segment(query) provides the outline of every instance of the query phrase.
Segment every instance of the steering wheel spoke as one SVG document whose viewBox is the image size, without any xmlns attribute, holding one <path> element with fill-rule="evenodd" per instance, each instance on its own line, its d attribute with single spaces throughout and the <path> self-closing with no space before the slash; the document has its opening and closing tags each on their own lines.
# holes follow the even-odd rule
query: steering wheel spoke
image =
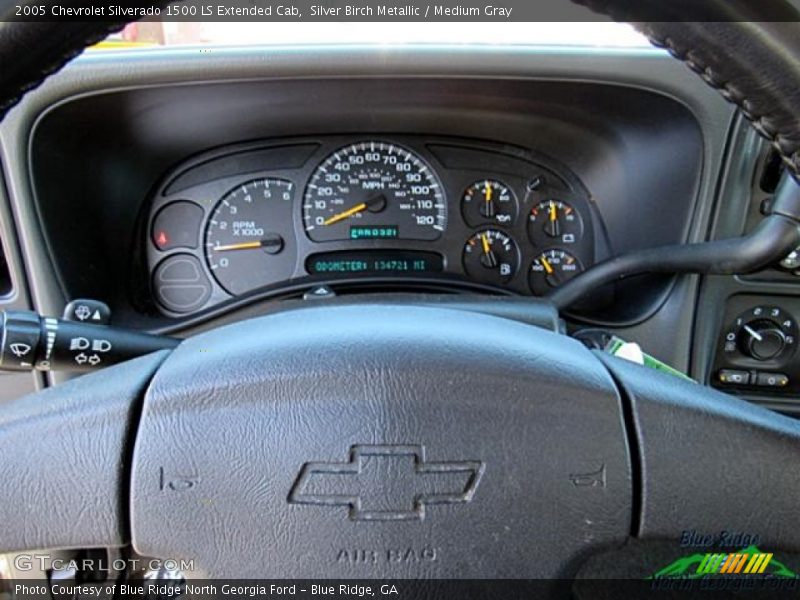
<svg viewBox="0 0 800 600">
<path fill-rule="evenodd" d="M 168 353 L 163 351 L 115 366 L 17 400 L 0 407 L 0 519 L 1 525 L 0 552 L 56 548 L 120 547 L 129 541 L 127 499 L 130 455 L 141 399 L 151 378 Z"/>
</svg>

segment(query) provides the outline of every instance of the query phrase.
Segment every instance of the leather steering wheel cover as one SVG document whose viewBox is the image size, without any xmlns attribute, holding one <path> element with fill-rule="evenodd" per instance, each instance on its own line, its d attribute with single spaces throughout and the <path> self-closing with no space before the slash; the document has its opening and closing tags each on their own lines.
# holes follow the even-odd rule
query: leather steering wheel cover
<svg viewBox="0 0 800 600">
<path fill-rule="evenodd" d="M 772 144 L 796 179 L 800 180 L 800 50 L 800 14 L 784 0 L 764 0 L 756 4 L 743 0 L 704 0 L 700 14 L 697 7 L 685 6 L 684 2 L 658 2 L 643 0 L 633 3 L 626 0 L 571 0 L 621 22 L 630 22 L 656 46 L 665 49 L 695 72 L 727 100 L 737 105 L 756 130 Z M 686 14 L 704 19 L 690 22 L 681 20 Z M 638 21 L 643 15 L 664 19 L 656 21 Z"/>
<path fill-rule="evenodd" d="M 797 59 L 800 54 L 800 33 L 797 23 L 659 23 L 645 24 L 641 29 L 655 45 L 663 47 L 686 64 L 727 99 L 737 105 L 756 130 L 772 144 L 796 178 L 800 175 L 800 119 L 796 110 L 800 103 L 800 71 Z M 725 47 L 736 44 L 753 46 L 735 53 L 732 61 Z M 692 45 L 697 38 L 709 40 L 701 49 Z M 780 39 L 781 52 L 773 52 L 772 44 Z"/>
<path fill-rule="evenodd" d="M 85 48 L 101 41 L 110 34 L 123 28 L 128 23 L 124 21 L 104 22 L 73 22 L 63 23 L 41 22 L 9 22 L 4 18 L 0 25 L 0 61 L 3 65 L 3 71 L 0 83 L 0 120 L 29 91 L 37 87 L 51 75 L 57 72 L 71 60 L 80 54 Z M 33 4 L 33 2 L 24 2 L 20 4 Z"/>
</svg>

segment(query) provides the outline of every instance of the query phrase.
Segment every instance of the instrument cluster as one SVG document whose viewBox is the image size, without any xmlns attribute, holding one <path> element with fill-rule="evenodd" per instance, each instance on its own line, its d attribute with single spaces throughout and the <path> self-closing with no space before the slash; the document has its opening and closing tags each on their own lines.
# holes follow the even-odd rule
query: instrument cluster
<svg viewBox="0 0 800 600">
<path fill-rule="evenodd" d="M 565 167 L 522 148 L 468 140 L 416 136 L 338 137 L 270 141 L 233 146 L 202 154 L 177 167 L 162 180 L 148 206 L 146 252 L 153 297 L 164 315 L 184 316 L 240 296 L 276 291 L 306 283 L 310 286 L 341 283 L 380 282 L 470 286 L 519 294 L 544 295 L 590 266 L 603 253 L 598 211 L 581 182 Z"/>
</svg>

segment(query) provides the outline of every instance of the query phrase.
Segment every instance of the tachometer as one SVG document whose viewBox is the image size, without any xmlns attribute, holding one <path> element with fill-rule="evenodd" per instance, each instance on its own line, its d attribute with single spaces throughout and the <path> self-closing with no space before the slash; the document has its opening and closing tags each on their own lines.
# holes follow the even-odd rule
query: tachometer
<svg viewBox="0 0 800 600">
<path fill-rule="evenodd" d="M 358 143 L 340 149 L 328 157 L 315 171 L 306 189 L 303 206 L 303 216 L 305 229 L 310 239 L 319 242 L 339 240 L 380 239 L 437 240 L 447 225 L 447 211 L 442 186 L 437 176 L 421 157 L 406 149 L 393 144 L 372 141 Z"/>
<path fill-rule="evenodd" d="M 291 277 L 295 258 L 293 240 L 287 240 L 279 233 L 287 226 L 282 222 L 283 206 L 291 204 L 294 197 L 294 183 L 279 179 L 260 179 L 245 183 L 232 190 L 221 199 L 213 210 L 206 229 L 206 255 L 210 269 L 219 284 L 233 296 Z"/>
</svg>

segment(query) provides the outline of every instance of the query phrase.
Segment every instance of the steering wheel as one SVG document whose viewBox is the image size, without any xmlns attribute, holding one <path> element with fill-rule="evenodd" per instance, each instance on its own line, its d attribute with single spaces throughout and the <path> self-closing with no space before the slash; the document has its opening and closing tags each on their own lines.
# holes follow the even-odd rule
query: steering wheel
<svg viewBox="0 0 800 600">
<path fill-rule="evenodd" d="M 593 554 L 639 541 L 679 538 L 684 530 L 754 532 L 769 552 L 800 550 L 800 528 L 794 527 L 800 488 L 800 426 L 798 422 L 705 387 L 591 351 L 567 336 L 507 319 L 453 308 L 396 304 L 318 305 L 247 320 L 188 339 L 174 350 L 147 355 L 0 407 L 0 551 L 131 546 L 142 555 L 193 561 L 186 577 L 267 578 L 573 578 Z M 780 22 L 755 22 L 750 1 L 705 0 L 708 22 L 671 22 L 666 2 L 635 2 L 665 19 L 637 25 L 737 105 L 778 150 L 795 178 L 800 170 L 800 30 L 788 0 L 764 0 L 758 5 L 792 17 Z M 0 30 L 0 63 L 4 64 L 2 105 L 7 108 L 86 45 L 108 33 L 109 24 L 61 24 L 56 37 L 47 23 L 6 24 Z M 622 20 L 635 17 L 630 1 L 586 2 Z"/>
</svg>

